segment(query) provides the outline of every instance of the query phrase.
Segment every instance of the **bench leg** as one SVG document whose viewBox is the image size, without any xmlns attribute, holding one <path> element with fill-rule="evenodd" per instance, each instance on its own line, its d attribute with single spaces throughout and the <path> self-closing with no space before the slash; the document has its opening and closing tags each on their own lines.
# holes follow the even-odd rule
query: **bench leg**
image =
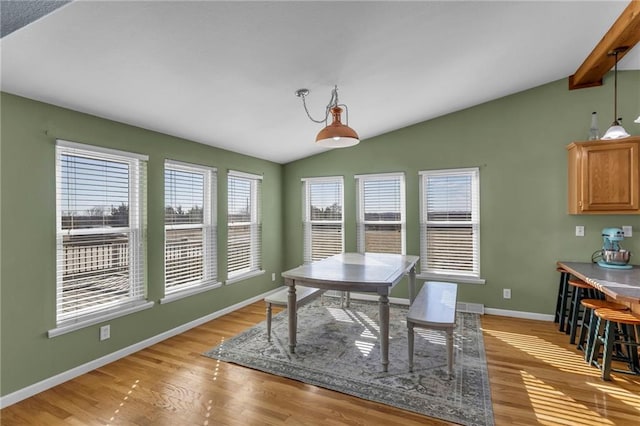
<svg viewBox="0 0 640 426">
<path fill-rule="evenodd" d="M 414 324 L 408 321 L 407 323 L 408 331 L 408 356 L 409 368 L 409 372 L 413 372 L 413 367 L 414 345 Z"/>
<path fill-rule="evenodd" d="M 268 341 L 271 341 L 271 332 L 272 312 L 272 307 L 271 303 L 267 303 L 266 309 L 267 329 L 267 335 Z"/>
<path fill-rule="evenodd" d="M 453 350 L 453 329 L 448 329 L 446 332 L 447 355 L 448 369 L 449 379 L 451 379 L 453 375 L 453 355 L 454 357 Z"/>
</svg>

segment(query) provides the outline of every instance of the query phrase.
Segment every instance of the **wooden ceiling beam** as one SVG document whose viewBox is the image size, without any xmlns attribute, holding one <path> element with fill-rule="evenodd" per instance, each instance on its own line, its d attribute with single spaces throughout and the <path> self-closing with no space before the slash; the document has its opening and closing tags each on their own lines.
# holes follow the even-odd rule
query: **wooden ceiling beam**
<svg viewBox="0 0 640 426">
<path fill-rule="evenodd" d="M 608 54 L 615 49 L 622 47 L 627 47 L 626 51 L 618 53 L 618 61 L 635 46 L 640 40 L 640 1 L 636 0 L 632 0 L 608 31 L 574 74 L 569 77 L 569 90 L 598 86 L 603 85 L 603 76 L 615 65 L 615 57 Z"/>
</svg>

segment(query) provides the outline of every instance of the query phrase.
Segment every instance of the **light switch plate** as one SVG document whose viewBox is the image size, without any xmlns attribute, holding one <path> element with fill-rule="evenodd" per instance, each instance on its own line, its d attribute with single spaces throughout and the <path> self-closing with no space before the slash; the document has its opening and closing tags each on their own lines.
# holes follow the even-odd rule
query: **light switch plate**
<svg viewBox="0 0 640 426">
<path fill-rule="evenodd" d="M 622 226 L 622 229 L 625 237 L 632 237 L 632 226 Z"/>
<path fill-rule="evenodd" d="M 583 226 L 576 226 L 575 229 L 575 235 L 579 237 L 583 237 L 585 234 L 585 227 Z"/>
</svg>

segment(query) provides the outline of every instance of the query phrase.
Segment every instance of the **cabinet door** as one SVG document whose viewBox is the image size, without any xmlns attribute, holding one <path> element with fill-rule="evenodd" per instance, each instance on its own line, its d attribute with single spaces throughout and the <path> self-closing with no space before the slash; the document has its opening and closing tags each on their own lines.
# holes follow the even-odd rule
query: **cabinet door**
<svg viewBox="0 0 640 426">
<path fill-rule="evenodd" d="M 638 184 L 640 185 L 638 171 L 639 151 L 637 142 L 611 142 L 603 144 L 583 146 L 581 158 L 582 186 L 582 211 L 627 211 L 631 212 L 640 208 Z"/>
</svg>

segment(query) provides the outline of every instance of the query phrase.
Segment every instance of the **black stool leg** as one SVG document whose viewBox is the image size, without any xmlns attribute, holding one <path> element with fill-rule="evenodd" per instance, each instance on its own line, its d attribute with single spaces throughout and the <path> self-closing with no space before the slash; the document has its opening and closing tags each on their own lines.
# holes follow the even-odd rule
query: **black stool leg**
<svg viewBox="0 0 640 426">
<path fill-rule="evenodd" d="M 568 329 L 570 336 L 569 340 L 571 344 L 575 344 L 577 329 L 578 322 L 580 315 L 580 309 L 581 305 L 580 302 L 582 299 L 582 288 L 576 287 L 574 290 L 574 294 L 572 299 L 571 314 L 571 318 Z"/>
<path fill-rule="evenodd" d="M 593 332 L 593 343 L 590 349 L 588 361 L 589 365 L 593 365 L 599 368 L 598 364 L 599 354 L 600 356 L 601 337 L 602 329 L 604 325 L 602 320 L 600 317 L 596 317 L 597 319 Z"/>
<path fill-rule="evenodd" d="M 563 307 L 562 301 L 565 296 L 566 292 L 565 288 L 567 280 L 569 274 L 566 272 L 560 272 L 560 278 L 558 290 L 558 294 L 555 314 L 554 323 L 559 323 L 560 319 L 563 314 L 562 311 L 562 305 Z"/>
<path fill-rule="evenodd" d="M 604 338 L 603 358 L 602 365 L 602 379 L 608 381 L 610 380 L 611 364 L 614 336 L 615 333 L 612 321 L 605 321 Z"/>
<path fill-rule="evenodd" d="M 598 319 L 595 315 L 595 310 L 590 310 L 589 329 L 585 349 L 585 361 L 591 364 L 591 355 L 593 351 L 593 347 L 595 343 L 594 339 L 596 335 Z M 585 319 L 586 317 L 586 311 L 585 313 Z"/>
<path fill-rule="evenodd" d="M 592 309 L 585 307 L 583 314 L 583 319 L 579 337 L 577 345 L 577 349 L 582 350 L 586 353 L 588 345 L 587 332 L 591 330 Z"/>
<path fill-rule="evenodd" d="M 562 293 L 560 302 L 559 319 L 559 331 L 566 331 L 568 317 L 567 310 L 569 307 L 567 301 L 571 300 L 572 295 L 568 281 L 570 274 L 566 272 L 562 282 Z"/>
</svg>

